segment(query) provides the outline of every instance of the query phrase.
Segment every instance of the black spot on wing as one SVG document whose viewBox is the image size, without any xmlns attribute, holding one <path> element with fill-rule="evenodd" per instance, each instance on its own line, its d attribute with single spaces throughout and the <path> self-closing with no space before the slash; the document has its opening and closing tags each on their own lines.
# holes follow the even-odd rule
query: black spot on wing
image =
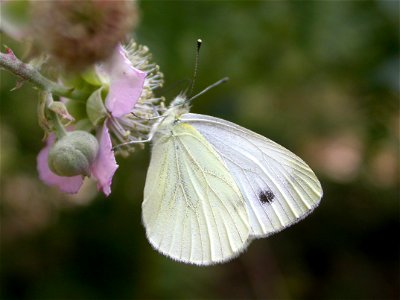
<svg viewBox="0 0 400 300">
<path fill-rule="evenodd" d="M 272 203 L 272 202 L 275 197 L 274 193 L 272 191 L 268 190 L 266 191 L 260 191 L 258 197 L 261 202 L 261 203 L 265 204 L 266 203 Z"/>
</svg>

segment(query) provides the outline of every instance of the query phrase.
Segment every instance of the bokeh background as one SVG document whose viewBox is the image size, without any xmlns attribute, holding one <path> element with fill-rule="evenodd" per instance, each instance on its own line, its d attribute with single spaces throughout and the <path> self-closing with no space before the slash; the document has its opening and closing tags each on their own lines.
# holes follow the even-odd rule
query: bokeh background
<svg viewBox="0 0 400 300">
<path fill-rule="evenodd" d="M 198 267 L 175 262 L 154 251 L 146 239 L 141 220 L 142 195 L 149 158 L 149 146 L 127 159 L 119 158 L 120 167 L 113 181 L 113 194 L 106 200 L 90 183 L 75 197 L 66 196 L 40 182 L 36 170 L 36 155 L 42 147 L 42 132 L 37 123 L 36 109 L 37 93 L 28 83 L 14 92 L 15 76 L 1 70 L 1 168 L 1 292 L 0 299 L 339 299 L 399 299 L 399 293 L 399 13 L 399 1 L 371 1 L 143 1 L 139 3 L 141 22 L 134 34 L 138 42 L 150 48 L 166 79 L 165 87 L 158 92 L 170 100 L 187 86 L 194 68 L 195 42 L 198 37 L 203 39 L 196 89 L 198 91 L 225 76 L 231 77 L 229 82 L 214 89 L 195 101 L 192 111 L 220 117 L 237 123 L 277 141 L 303 158 L 315 171 L 322 183 L 324 196 L 320 206 L 306 219 L 276 235 L 253 242 L 245 253 L 231 262 L 211 267 Z M 1 44 L 11 46 L 20 57 L 25 52 L 18 44 L 2 35 Z"/>
</svg>

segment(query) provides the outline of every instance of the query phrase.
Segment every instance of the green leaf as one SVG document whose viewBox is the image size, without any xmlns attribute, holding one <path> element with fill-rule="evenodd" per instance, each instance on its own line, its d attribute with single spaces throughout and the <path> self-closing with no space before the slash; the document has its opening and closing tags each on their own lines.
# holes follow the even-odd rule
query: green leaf
<svg viewBox="0 0 400 300">
<path fill-rule="evenodd" d="M 99 88 L 91 94 L 87 101 L 86 106 L 87 116 L 88 114 L 89 119 L 92 123 L 92 124 L 96 126 L 104 120 L 107 115 L 107 111 L 104 105 L 102 97 L 102 89 L 104 88 Z"/>
</svg>

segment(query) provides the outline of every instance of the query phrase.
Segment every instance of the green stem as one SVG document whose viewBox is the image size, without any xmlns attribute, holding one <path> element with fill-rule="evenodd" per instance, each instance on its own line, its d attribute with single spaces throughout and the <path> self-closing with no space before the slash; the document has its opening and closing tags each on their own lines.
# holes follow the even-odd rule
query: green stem
<svg viewBox="0 0 400 300">
<path fill-rule="evenodd" d="M 26 64 L 21 61 L 8 49 L 8 54 L 0 53 L 0 66 L 25 80 L 27 80 L 40 89 L 50 92 L 53 94 L 60 96 L 78 100 L 86 100 L 89 95 L 81 91 L 71 88 L 67 88 L 45 77 L 37 70 L 28 64 Z"/>
<path fill-rule="evenodd" d="M 58 139 L 60 139 L 68 134 L 61 122 L 58 115 L 56 113 L 52 112 L 52 115 L 54 119 L 54 123 L 53 123 L 55 130 L 56 135 Z"/>
<path fill-rule="evenodd" d="M 65 128 L 60 120 L 59 116 L 54 112 L 48 109 L 50 106 L 54 101 L 51 93 L 47 91 L 44 91 L 40 92 L 40 107 L 38 119 L 39 119 L 39 123 L 41 123 L 43 128 L 48 128 L 48 121 L 46 117 L 46 112 L 50 115 L 52 122 L 53 127 L 58 140 L 59 139 L 60 139 L 66 135 L 67 135 L 67 132 Z"/>
</svg>

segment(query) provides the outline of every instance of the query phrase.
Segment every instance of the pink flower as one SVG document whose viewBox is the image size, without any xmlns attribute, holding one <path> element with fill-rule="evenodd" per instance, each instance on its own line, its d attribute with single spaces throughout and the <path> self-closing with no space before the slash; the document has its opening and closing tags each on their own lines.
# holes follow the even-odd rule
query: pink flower
<svg viewBox="0 0 400 300">
<path fill-rule="evenodd" d="M 128 59 L 125 51 L 121 45 L 119 45 L 110 60 L 105 67 L 109 74 L 110 78 L 110 85 L 109 92 L 106 98 L 105 105 L 108 111 L 115 117 L 121 117 L 132 112 L 133 109 L 141 94 L 146 76 L 146 73 L 134 68 Z"/>
<path fill-rule="evenodd" d="M 115 159 L 114 153 L 112 149 L 112 145 L 110 136 L 109 131 L 105 122 L 103 127 L 98 134 L 99 146 L 99 150 L 96 158 L 94 162 L 91 167 L 91 172 L 93 176 L 97 179 L 97 188 L 103 192 L 107 197 L 111 192 L 111 188 L 112 178 L 118 166 Z"/>
<path fill-rule="evenodd" d="M 109 77 L 110 82 L 109 91 L 105 101 L 105 106 L 110 115 L 97 131 L 97 137 L 99 144 L 99 149 L 96 157 L 90 168 L 91 174 L 97 181 L 97 186 L 107 197 L 111 192 L 111 185 L 113 176 L 118 166 L 116 162 L 109 131 L 109 127 L 116 124 L 116 120 L 130 113 L 133 109 L 141 94 L 146 77 L 146 73 L 139 70 L 133 67 L 131 62 L 127 59 L 125 50 L 119 45 L 110 60 L 103 66 L 105 71 Z M 55 185 L 62 191 L 68 193 L 74 193 L 78 192 L 83 182 L 83 175 L 68 177 L 58 176 L 49 169 L 47 160 L 50 147 L 54 144 L 55 138 L 52 134 L 47 141 L 46 147 L 41 150 L 37 158 L 37 166 L 40 179 L 49 185 Z"/>
</svg>

